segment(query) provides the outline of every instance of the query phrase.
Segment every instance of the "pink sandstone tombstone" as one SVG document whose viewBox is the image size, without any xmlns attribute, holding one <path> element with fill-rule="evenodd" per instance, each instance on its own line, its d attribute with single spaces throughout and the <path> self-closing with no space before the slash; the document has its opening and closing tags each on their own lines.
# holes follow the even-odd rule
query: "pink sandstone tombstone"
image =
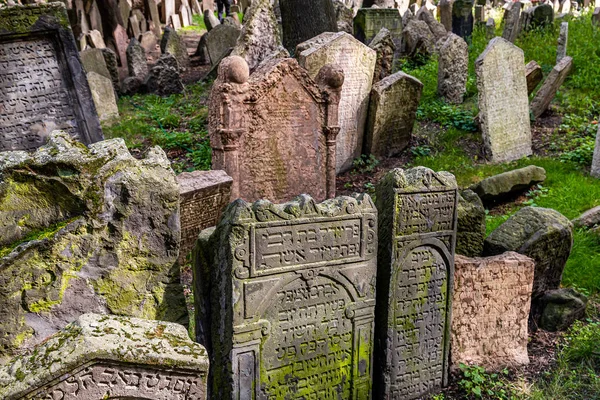
<svg viewBox="0 0 600 400">
<path fill-rule="evenodd" d="M 250 77 L 248 63 L 238 55 L 224 58 L 219 68 L 218 77 L 213 86 L 209 103 L 209 132 L 213 154 L 213 169 L 224 169 L 233 179 L 232 200 L 240 197 L 248 201 L 266 199 L 276 202 L 283 202 L 303 193 L 309 194 L 319 201 L 335 196 L 336 137 L 339 132 L 338 117 L 338 107 L 344 75 L 340 67 L 326 64 L 313 81 L 307 73 L 293 58 L 278 58 L 264 62 Z"/>
<path fill-rule="evenodd" d="M 531 258 L 514 252 L 507 252 L 501 255 L 483 258 L 469 258 L 457 255 L 455 259 L 455 270 L 452 318 L 451 355 L 453 366 L 457 367 L 459 363 L 474 364 L 490 369 L 497 369 L 509 366 L 525 365 L 529 363 L 527 350 L 528 336 L 528 320 L 530 309 L 535 263 Z"/>
<path fill-rule="evenodd" d="M 217 170 L 210 171 L 196 171 L 189 173 L 183 173 L 177 176 L 180 190 L 181 236 L 179 263 L 183 264 L 188 254 L 193 248 L 199 233 L 204 229 L 215 226 L 220 216 L 222 211 L 229 202 L 232 183 L 232 178 L 223 171 Z"/>
</svg>

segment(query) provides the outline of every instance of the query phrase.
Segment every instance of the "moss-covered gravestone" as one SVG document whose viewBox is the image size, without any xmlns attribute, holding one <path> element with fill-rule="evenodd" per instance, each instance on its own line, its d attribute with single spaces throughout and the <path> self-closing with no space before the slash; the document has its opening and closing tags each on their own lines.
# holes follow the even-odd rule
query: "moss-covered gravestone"
<svg viewBox="0 0 600 400">
<path fill-rule="evenodd" d="M 209 390 L 210 399 L 368 399 L 371 391 L 373 322 L 374 318 L 377 239 L 377 211 L 369 196 L 340 197 L 316 204 L 312 198 L 303 195 L 288 203 L 277 205 L 264 200 L 250 204 L 238 199 L 228 207 L 216 229 L 201 233 L 196 250 L 194 277 L 197 318 L 197 340 L 206 345 L 211 356 L 212 376 Z"/>
<path fill-rule="evenodd" d="M 44 144 L 53 130 L 62 129 L 80 141 L 89 144 L 103 139 L 99 121 L 85 74 L 81 64 L 76 45 L 69 23 L 65 6 L 59 2 L 50 4 L 19 6 L 0 8 L 0 151 L 13 150 L 32 150 Z"/>
<path fill-rule="evenodd" d="M 10 364 L 0 369 L 0 398 L 6 400 L 29 399 L 94 400 L 105 399 L 206 400 L 206 384 L 209 366 L 206 350 L 200 345 L 191 341 L 184 327 L 176 324 L 132 318 L 89 314 L 85 314 L 28 353 L 11 360 Z"/>
<path fill-rule="evenodd" d="M 442 387 L 447 381 L 451 305 L 454 267 L 454 254 L 457 226 L 457 208 L 458 192 L 454 176 L 445 172 L 436 173 L 424 167 L 419 167 L 408 170 L 394 169 L 387 174 L 376 188 L 377 208 L 379 212 L 379 241 L 375 346 L 374 399 L 417 399 Z"/>
</svg>

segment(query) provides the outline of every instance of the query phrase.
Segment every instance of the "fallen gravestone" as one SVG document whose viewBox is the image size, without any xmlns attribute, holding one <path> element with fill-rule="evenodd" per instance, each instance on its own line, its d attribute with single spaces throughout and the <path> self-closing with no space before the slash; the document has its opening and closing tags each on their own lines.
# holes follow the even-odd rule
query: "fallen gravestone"
<svg viewBox="0 0 600 400">
<path fill-rule="evenodd" d="M 241 31 L 240 29 L 230 25 L 220 24 L 206 34 L 206 46 L 210 60 L 213 65 L 223 58 L 224 54 L 232 49 L 236 44 Z"/>
<path fill-rule="evenodd" d="M 179 261 L 180 265 L 184 264 L 187 256 L 193 248 L 200 232 L 205 229 L 216 225 L 221 213 L 230 201 L 232 180 L 224 171 L 213 170 L 211 171 L 196 171 L 189 173 L 183 173 L 177 176 L 180 190 L 181 234 Z"/>
<path fill-rule="evenodd" d="M 455 260 L 455 273 L 452 310 L 451 356 L 453 367 L 458 369 L 460 363 L 479 366 L 491 370 L 499 370 L 506 367 L 515 367 L 529 364 L 527 347 L 528 341 L 528 320 L 531 302 L 532 287 L 534 276 L 535 262 L 530 258 L 514 252 L 507 252 L 498 256 L 483 258 L 469 258 L 458 255 Z"/>
<path fill-rule="evenodd" d="M 438 87 L 437 89 L 438 95 L 448 102 L 455 104 L 462 104 L 466 89 L 468 73 L 468 45 L 462 38 L 450 32 L 439 51 L 438 62 Z"/>
<path fill-rule="evenodd" d="M 525 71 L 526 75 L 527 85 L 528 94 L 531 94 L 543 79 L 543 73 L 541 67 L 536 61 L 532 60 L 525 66 Z"/>
<path fill-rule="evenodd" d="M 401 48 L 402 32 L 403 28 L 402 19 L 398 9 L 362 8 L 358 10 L 353 23 L 355 37 L 363 43 L 368 45 L 379 32 L 382 28 L 389 29 L 398 52 Z"/>
<path fill-rule="evenodd" d="M 503 38 L 497 37 L 490 41 L 486 49 L 476 60 L 475 67 L 477 81 L 481 129 L 487 154 L 493 162 L 502 162 L 516 160 L 532 154 L 532 142 L 528 104 L 527 83 L 525 72 L 524 55 L 522 50 Z"/>
<path fill-rule="evenodd" d="M 460 192 L 457 211 L 458 218 L 457 223 L 457 230 L 456 253 L 468 257 L 478 257 L 482 255 L 484 241 L 486 233 L 486 214 L 485 209 L 481 200 L 477 194 L 471 190 L 468 189 Z"/>
<path fill-rule="evenodd" d="M 325 32 L 337 32 L 337 23 L 335 9 L 331 0 L 279 0 L 279 4 L 281 13 L 283 45 L 292 55 L 297 45 L 313 38 Z"/>
<path fill-rule="evenodd" d="M 103 399 L 149 399 L 160 400 L 207 399 L 207 383 L 209 363 L 205 348 L 191 341 L 184 327 L 177 324 L 133 318 L 92 314 L 85 314 L 30 352 L 11 360 L 10 364 L 0 369 L 0 397 L 5 400 L 30 399 L 94 400 Z"/>
<path fill-rule="evenodd" d="M 369 45 L 370 48 L 376 51 L 377 57 L 373 77 L 373 84 L 388 76 L 392 73 L 394 59 L 394 55 L 396 51 L 396 47 L 393 40 L 391 33 L 387 28 L 382 28 Z"/>
<path fill-rule="evenodd" d="M 580 216 L 572 221 L 573 225 L 579 227 L 585 227 L 592 228 L 596 226 L 596 225 L 600 225 L 600 205 L 585 212 Z"/>
<path fill-rule="evenodd" d="M 558 65 L 565 56 L 566 58 L 568 40 L 568 36 L 569 26 L 568 22 L 562 22 L 560 27 L 560 31 L 557 46 L 557 51 L 556 62 Z"/>
<path fill-rule="evenodd" d="M 505 199 L 510 196 L 520 193 L 525 190 L 536 184 L 544 182 L 546 178 L 546 172 L 543 168 L 532 165 L 518 169 L 509 171 L 483 179 L 482 181 L 469 187 L 487 204 L 491 204 Z"/>
<path fill-rule="evenodd" d="M 409 145 L 423 87 L 422 83 L 417 79 L 400 71 L 383 79 L 375 84 L 371 91 L 365 143 L 365 153 L 379 157 L 388 157 L 397 155 Z"/>
<path fill-rule="evenodd" d="M 466 40 L 472 35 L 474 21 L 473 12 L 474 0 L 454 0 L 452 7 L 452 32 Z"/>
<path fill-rule="evenodd" d="M 369 99 L 377 55 L 376 52 L 347 33 L 343 32 L 332 33 L 326 32 L 308 41 L 299 44 L 296 49 L 296 55 L 299 64 L 307 70 L 310 77 L 315 80 L 322 67 L 328 64 L 336 65 L 344 71 L 344 84 L 342 88 L 339 106 L 339 124 L 340 130 L 336 142 L 336 173 L 344 172 L 352 168 L 354 160 L 361 155 L 364 139 L 365 127 L 369 105 Z"/>
<path fill-rule="evenodd" d="M 3 289 L 0 293 L 0 364 L 3 357 L 12 356 L 20 349 L 34 345 L 86 312 L 94 312 L 183 322 L 187 316 L 178 270 L 173 269 L 179 250 L 179 189 L 168 159 L 159 147 L 150 149 L 145 159 L 138 160 L 131 156 L 123 140 L 115 139 L 91 144 L 88 149 L 63 132 L 53 132 L 48 143 L 32 154 L 21 151 L 0 153 L 0 281 Z"/>
<path fill-rule="evenodd" d="M 458 199 L 457 185 L 454 176 L 445 172 L 436 173 L 424 167 L 418 167 L 406 171 L 395 169 L 388 173 L 376 188 L 379 239 L 375 343 L 374 398 L 416 399 L 438 390 L 448 382 L 449 342 L 454 265 L 454 247 L 457 225 L 456 207 Z"/>
<path fill-rule="evenodd" d="M 572 69 L 573 63 L 573 59 L 566 55 L 553 69 L 547 77 L 531 102 L 530 107 L 530 111 L 534 118 L 539 118 L 548 108 L 556 93 Z"/>
<path fill-rule="evenodd" d="M 0 152 L 11 150 L 33 150 L 46 143 L 51 132 L 56 129 L 61 129 L 81 142 L 89 144 L 103 139 L 102 133 L 85 72 L 82 67 L 73 35 L 68 25 L 68 19 L 65 6 L 58 3 L 39 5 L 16 6 L 0 8 L 0 64 Z"/>
<path fill-rule="evenodd" d="M 540 320 L 540 328 L 552 332 L 565 330 L 577 320 L 585 317 L 588 299 L 585 295 L 579 293 L 571 288 L 561 288 L 546 292 L 540 300 L 541 315 Z"/>
<path fill-rule="evenodd" d="M 228 207 L 215 230 L 205 231 L 200 235 L 195 260 L 205 260 L 195 263 L 195 299 L 197 314 L 197 341 L 205 343 L 211 357 L 212 380 L 210 384 L 212 399 L 241 398 L 369 399 L 371 390 L 377 242 L 377 210 L 367 194 L 351 197 L 338 197 L 317 205 L 311 197 L 303 195 L 289 203 L 277 205 L 264 200 L 250 204 L 238 199 Z M 202 310 L 209 310 L 209 315 L 204 315 Z"/>
<path fill-rule="evenodd" d="M 335 160 L 336 138 L 339 131 L 338 118 L 338 107 L 344 76 L 342 69 L 328 65 L 323 67 L 314 82 L 307 73 L 294 59 L 276 58 L 264 63 L 250 76 L 248 66 L 242 57 L 232 56 L 221 61 L 218 77 L 213 86 L 209 101 L 209 134 L 213 151 L 212 162 L 213 169 L 225 170 L 233 179 L 232 198 L 241 198 L 252 201 L 264 198 L 274 201 L 285 201 L 301 193 L 307 193 L 320 200 L 335 196 Z"/>
</svg>

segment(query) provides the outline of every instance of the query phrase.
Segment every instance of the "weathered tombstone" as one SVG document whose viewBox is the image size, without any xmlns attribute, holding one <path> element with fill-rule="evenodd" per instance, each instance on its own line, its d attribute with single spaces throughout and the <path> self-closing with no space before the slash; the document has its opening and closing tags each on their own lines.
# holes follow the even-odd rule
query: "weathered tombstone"
<svg viewBox="0 0 600 400">
<path fill-rule="evenodd" d="M 92 71 L 86 74 L 89 86 L 99 119 L 102 121 L 119 116 L 117 100 L 111 78 Z"/>
<path fill-rule="evenodd" d="M 572 69 L 573 63 L 573 59 L 566 55 L 553 69 L 546 78 L 540 88 L 531 102 L 530 107 L 531 112 L 534 118 L 539 118 L 547 109 L 551 102 L 554 98 L 558 90 Z"/>
<path fill-rule="evenodd" d="M 543 78 L 543 73 L 540 65 L 536 61 L 532 60 L 525 66 L 525 70 L 527 83 L 528 94 L 531 94 L 539 84 Z"/>
<path fill-rule="evenodd" d="M 337 25 L 337 31 L 343 31 L 353 35 L 353 24 L 354 14 L 353 10 L 345 5 L 342 1 L 338 0 L 333 0 L 334 8 L 335 6 Z"/>
<path fill-rule="evenodd" d="M 486 232 L 486 210 L 480 197 L 473 190 L 467 189 L 459 193 L 457 229 L 456 253 L 468 257 L 476 257 L 481 256 Z"/>
<path fill-rule="evenodd" d="M 452 307 L 452 353 L 451 357 L 453 366 L 458 369 L 460 363 L 474 365 L 493 370 L 530 364 L 527 348 L 528 340 L 528 324 L 535 265 L 534 259 L 513 252 L 508 252 L 501 255 L 484 258 L 469 258 L 462 256 L 456 256 L 455 263 L 454 287 Z"/>
<path fill-rule="evenodd" d="M 161 37 L 161 31 L 160 18 L 157 4 L 155 0 L 148 0 L 146 3 L 147 7 L 147 11 L 149 15 L 150 19 L 153 23 L 150 28 L 154 34 L 157 38 Z"/>
<path fill-rule="evenodd" d="M 439 9 L 440 21 L 444 26 L 448 32 L 452 32 L 452 6 L 453 2 L 450 0 L 440 0 L 439 5 Z"/>
<path fill-rule="evenodd" d="M 54 3 L 45 5 L 17 6 L 0 8 L 0 58 L 0 151 L 13 150 L 33 150 L 46 142 L 51 131 L 61 129 L 80 141 L 89 144 L 103 139 L 102 133 L 85 73 L 82 67 L 74 38 L 71 31 L 66 24 L 67 14 L 64 5 Z"/>
<path fill-rule="evenodd" d="M 175 30 L 168 27 L 165 27 L 163 36 L 160 43 L 161 52 L 164 54 L 172 54 L 176 58 L 180 68 L 188 68 L 190 63 L 186 45 L 182 38 L 179 36 Z"/>
<path fill-rule="evenodd" d="M 92 30 L 87 34 L 88 40 L 89 38 L 88 42 L 92 48 L 101 49 L 106 48 L 106 46 L 103 38 L 101 33 L 96 30 Z"/>
<path fill-rule="evenodd" d="M 209 10 L 205 9 L 203 19 L 204 17 L 204 22 L 207 29 L 207 31 L 209 31 L 221 23 L 220 22 L 219 20 L 215 15 L 213 10 Z"/>
<path fill-rule="evenodd" d="M 129 76 L 144 80 L 148 74 L 148 66 L 145 51 L 137 39 L 133 38 L 131 40 L 127 50 L 127 63 Z"/>
<path fill-rule="evenodd" d="M 361 155 L 364 138 L 365 126 L 369 104 L 369 99 L 377 55 L 375 51 L 362 43 L 346 32 L 326 32 L 298 45 L 296 49 L 296 56 L 300 65 L 306 69 L 310 77 L 315 79 L 322 67 L 328 64 L 334 64 L 342 69 L 345 77 L 339 105 L 339 121 L 340 131 L 337 137 L 336 146 L 336 171 L 340 173 L 352 168 L 354 159 Z"/>
<path fill-rule="evenodd" d="M 466 40 L 472 35 L 474 22 L 473 13 L 474 0 L 454 0 L 452 7 L 452 32 Z"/>
<path fill-rule="evenodd" d="M 202 15 L 202 8 L 201 8 L 199 0 L 191 0 L 191 5 L 193 12 L 193 14 L 198 15 Z"/>
<path fill-rule="evenodd" d="M 374 84 L 371 91 L 365 145 L 365 152 L 380 157 L 388 157 L 397 155 L 409 145 L 412 136 L 412 132 L 422 91 L 423 84 L 417 79 L 400 71 L 385 78 Z"/>
<path fill-rule="evenodd" d="M 201 65 L 210 65 L 211 63 L 210 57 L 208 52 L 206 40 L 207 39 L 208 31 L 201 36 L 201 37 L 199 42 L 195 54 L 194 52 L 194 56 L 198 57 L 198 63 Z"/>
<path fill-rule="evenodd" d="M 494 37 L 495 37 L 495 30 L 496 28 L 494 19 L 490 17 L 487 21 L 486 24 L 486 37 L 489 41 L 490 40 Z"/>
<path fill-rule="evenodd" d="M 206 10 L 210 10 L 214 12 L 215 8 L 215 1 L 213 0 L 202 0 L 202 8 L 204 13 Z"/>
<path fill-rule="evenodd" d="M 130 35 L 132 38 L 139 39 L 141 32 L 139 22 L 136 15 L 132 15 L 129 19 L 129 27 Z"/>
<path fill-rule="evenodd" d="M 117 25 L 113 31 L 113 38 L 116 52 L 118 56 L 121 66 L 126 66 L 126 51 L 129 41 L 128 35 L 125 29 L 121 25 Z"/>
<path fill-rule="evenodd" d="M 102 48 L 104 49 L 100 49 L 104 58 L 107 68 L 110 74 L 114 89 L 115 89 L 115 93 L 119 93 L 120 85 L 120 80 L 118 68 L 117 56 L 113 50 L 106 48 Z"/>
<path fill-rule="evenodd" d="M 521 194 L 526 190 L 537 184 L 544 182 L 546 179 L 546 173 L 545 169 L 534 165 L 529 165 L 525 167 L 511 170 L 495 175 L 486 178 L 477 183 L 470 186 L 470 189 L 474 191 L 481 199 L 486 206 L 497 204 L 517 194 Z"/>
<path fill-rule="evenodd" d="M 123 27 L 127 30 L 129 26 L 129 19 L 131 11 L 131 6 L 128 0 L 118 0 L 118 5 L 119 11 L 123 25 Z"/>
<path fill-rule="evenodd" d="M 333 4 L 331 0 L 279 0 L 282 22 L 283 45 L 292 55 L 295 50 L 297 45 L 325 32 L 337 32 L 337 23 L 335 11 Z"/>
<path fill-rule="evenodd" d="M 427 57 L 433 54 L 435 49 L 435 37 L 426 22 L 421 20 L 413 19 L 412 18 L 404 28 L 402 33 L 403 41 L 403 53 L 410 57 L 414 57 L 420 55 Z"/>
<path fill-rule="evenodd" d="M 504 162 L 522 158 L 532 154 L 532 141 L 528 103 L 527 82 L 525 74 L 524 54 L 522 50 L 503 38 L 497 37 L 490 41 L 485 51 L 476 59 L 475 66 L 477 80 L 480 114 L 480 123 L 487 154 L 493 162 Z"/>
<path fill-rule="evenodd" d="M 546 3 L 527 9 L 523 12 L 527 14 L 525 25 L 523 29 L 529 30 L 537 27 L 541 27 L 551 25 L 554 19 L 554 13 L 553 8 L 551 4 Z"/>
<path fill-rule="evenodd" d="M 437 91 L 439 96 L 443 98 L 448 102 L 456 104 L 461 104 L 466 90 L 468 71 L 468 46 L 464 39 L 457 35 L 450 33 L 439 50 L 438 65 L 438 86 Z"/>
<path fill-rule="evenodd" d="M 592 25 L 596 26 L 600 26 L 600 7 L 596 7 L 593 12 L 592 15 Z"/>
<path fill-rule="evenodd" d="M 176 14 L 176 1 L 174 0 L 163 0 L 162 3 L 162 21 L 163 21 L 168 24 L 172 16 Z"/>
<path fill-rule="evenodd" d="M 285 201 L 301 193 L 307 193 L 319 200 L 335 196 L 335 157 L 336 137 L 339 131 L 338 119 L 338 105 L 344 77 L 342 69 L 328 65 L 324 67 L 316 78 L 317 85 L 294 59 L 273 59 L 264 63 L 249 77 L 249 67 L 241 57 L 231 56 L 221 61 L 218 77 L 213 86 L 209 102 L 209 132 L 213 153 L 212 168 L 224 170 L 233 178 L 232 198 L 241 198 L 252 201 L 264 198 L 275 201 Z"/>
<path fill-rule="evenodd" d="M 486 22 L 485 15 L 485 6 L 483 5 L 478 5 L 480 4 L 474 6 L 474 23 L 478 25 L 483 24 L 485 20 Z"/>
<path fill-rule="evenodd" d="M 504 18 L 504 27 L 502 37 L 512 43 L 515 41 L 520 31 L 520 27 L 521 3 L 517 1 L 508 3 L 508 7 L 505 11 Z"/>
<path fill-rule="evenodd" d="M 158 43 L 157 37 L 155 35 L 153 31 L 147 31 L 141 35 L 140 44 L 144 50 L 148 53 L 153 51 L 155 50 Z"/>
<path fill-rule="evenodd" d="M 448 32 L 444 26 L 444 25 L 437 21 L 431 12 L 427 8 L 424 4 L 419 10 L 416 15 L 417 19 L 425 22 L 433 35 L 436 41 L 443 39 L 447 36 Z"/>
<path fill-rule="evenodd" d="M 181 234 L 179 261 L 180 265 L 184 264 L 187 256 L 194 247 L 199 234 L 202 230 L 216 225 L 221 213 L 229 203 L 231 195 L 232 178 L 223 171 L 214 170 L 210 171 L 195 171 L 191 173 L 182 173 L 177 176 L 180 190 Z"/>
<path fill-rule="evenodd" d="M 558 39 L 557 47 L 557 51 L 556 62 L 557 64 L 565 57 L 567 52 L 568 34 L 569 27 L 568 22 L 562 22 L 560 27 L 560 31 Z"/>
<path fill-rule="evenodd" d="M 447 383 L 448 374 L 451 310 L 454 269 L 454 250 L 457 226 L 456 208 L 458 197 L 455 177 L 445 172 L 436 173 L 426 167 L 418 167 L 406 171 L 395 169 L 389 172 L 376 188 L 376 203 L 379 214 L 378 222 L 379 238 L 375 343 L 374 398 L 417 399 L 437 390 Z"/>
<path fill-rule="evenodd" d="M 595 145 L 591 170 L 591 175 L 596 178 L 600 178 L 600 124 L 599 126 L 596 137 Z"/>
<path fill-rule="evenodd" d="M 86 73 L 95 72 L 112 80 L 112 77 L 108 69 L 101 49 L 89 49 L 84 51 L 80 52 L 80 57 L 82 65 Z"/>
<path fill-rule="evenodd" d="M 394 58 L 396 47 L 390 31 L 386 28 L 382 28 L 369 45 L 370 48 L 376 51 L 377 57 L 373 77 L 373 84 L 388 76 L 392 73 Z"/>
<path fill-rule="evenodd" d="M 218 61 L 222 59 L 224 54 L 229 51 L 235 46 L 240 35 L 241 30 L 233 26 L 221 24 L 217 26 L 209 32 L 207 33 L 206 40 L 206 46 L 211 63 L 211 64 L 215 65 Z"/>
<path fill-rule="evenodd" d="M 101 399 L 191 399 L 206 400 L 209 361 L 204 347 L 190 340 L 185 328 L 177 324 L 133 318 L 110 316 L 95 314 L 85 314 L 30 352 L 16 358 L 11 363 L 0 370 L 0 397 L 5 400 L 32 399 L 94 400 Z"/>
<path fill-rule="evenodd" d="M 303 195 L 286 204 L 273 204 L 265 200 L 250 204 L 238 199 L 228 207 L 213 234 L 204 230 L 198 241 L 196 260 L 205 259 L 194 266 L 196 308 L 199 312 L 197 322 L 197 341 L 204 342 L 211 355 L 212 381 L 208 384 L 213 399 L 287 398 L 324 399 L 369 399 L 371 390 L 377 239 L 377 211 L 369 196 L 363 194 L 352 197 L 338 197 L 317 205 L 310 196 Z M 211 309 L 208 325 L 202 310 Z"/>
<path fill-rule="evenodd" d="M 94 0 L 91 5 L 89 14 L 90 22 L 90 26 L 91 30 L 95 30 L 99 31 L 101 35 L 103 35 L 102 16 L 98 6 L 96 0 Z"/>
<path fill-rule="evenodd" d="M 134 9 L 132 12 L 132 16 L 135 16 L 138 22 L 139 29 L 140 31 L 140 35 L 144 33 L 148 30 L 147 23 L 147 21 L 143 13 L 140 9 Z"/>
<path fill-rule="evenodd" d="M 398 52 L 401 48 L 403 22 L 398 9 L 388 9 L 360 8 L 354 19 L 354 36 L 363 43 L 368 45 L 384 26 L 390 31 Z"/>
<path fill-rule="evenodd" d="M 282 43 L 279 28 L 271 0 L 254 0 L 249 10 L 244 17 L 244 24 L 235 47 L 231 54 L 244 58 L 252 71 L 257 68 L 259 64 L 271 54 L 279 49 Z"/>
<path fill-rule="evenodd" d="M 180 11 L 179 13 L 182 23 L 182 27 L 186 27 L 191 25 L 191 16 L 187 7 L 183 5 L 180 7 Z"/>
<path fill-rule="evenodd" d="M 182 28 L 182 24 L 180 16 L 178 14 L 174 14 L 170 16 L 170 25 L 173 29 L 175 32 L 180 29 Z"/>
</svg>

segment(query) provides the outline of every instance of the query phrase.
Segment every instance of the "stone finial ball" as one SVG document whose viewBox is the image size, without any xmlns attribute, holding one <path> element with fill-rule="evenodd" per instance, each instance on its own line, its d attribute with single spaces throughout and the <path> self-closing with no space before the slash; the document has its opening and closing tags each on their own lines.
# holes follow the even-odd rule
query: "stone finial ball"
<svg viewBox="0 0 600 400">
<path fill-rule="evenodd" d="M 344 73 L 341 67 L 337 65 L 331 64 L 327 64 L 321 68 L 318 74 L 319 76 L 318 80 L 323 83 L 332 88 L 338 88 L 342 86 L 345 78 Z"/>
<path fill-rule="evenodd" d="M 244 58 L 237 56 L 230 56 L 224 59 L 223 59 L 219 67 L 219 73 L 220 77 L 226 81 L 235 83 L 242 84 L 248 81 L 249 77 L 249 67 L 247 63 Z"/>
</svg>

